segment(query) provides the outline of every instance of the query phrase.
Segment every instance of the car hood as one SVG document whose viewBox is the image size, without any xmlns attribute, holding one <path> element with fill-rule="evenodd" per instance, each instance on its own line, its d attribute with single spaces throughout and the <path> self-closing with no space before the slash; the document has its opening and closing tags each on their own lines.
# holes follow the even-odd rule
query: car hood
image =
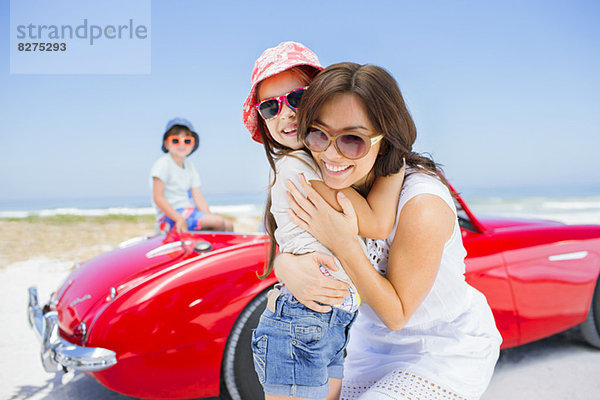
<svg viewBox="0 0 600 400">
<path fill-rule="evenodd" d="M 128 247 L 120 248 L 104 254 L 84 263 L 72 272 L 57 293 L 55 301 L 59 319 L 59 325 L 63 335 L 76 341 L 81 337 L 72 336 L 74 329 L 82 321 L 89 325 L 88 315 L 92 309 L 96 309 L 111 301 L 113 297 L 121 291 L 143 280 L 160 266 L 167 263 L 172 264 L 184 259 L 189 250 L 189 246 L 184 246 L 182 241 L 171 241 L 160 235 L 140 242 Z"/>
<path fill-rule="evenodd" d="M 510 229 L 519 229 L 537 227 L 548 227 L 565 225 L 563 223 L 555 221 L 538 219 L 516 218 L 488 217 L 479 217 L 478 219 L 485 228 L 489 231 L 496 231 Z"/>
</svg>

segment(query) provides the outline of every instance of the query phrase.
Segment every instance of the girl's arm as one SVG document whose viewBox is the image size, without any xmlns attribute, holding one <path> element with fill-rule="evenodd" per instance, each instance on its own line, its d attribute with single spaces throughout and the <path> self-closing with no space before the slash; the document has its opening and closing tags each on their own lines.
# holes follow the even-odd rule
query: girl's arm
<svg viewBox="0 0 600 400">
<path fill-rule="evenodd" d="M 302 183 L 310 201 L 294 188 L 291 192 L 294 200 L 292 207 L 291 217 L 299 226 L 308 231 L 333 252 L 342 264 L 345 270 L 356 286 L 360 295 L 375 312 L 388 328 L 395 330 L 401 329 L 426 297 L 432 287 L 439 268 L 445 243 L 451 236 L 454 226 L 455 214 L 440 197 L 429 194 L 417 195 L 406 203 L 399 217 L 397 230 L 391 245 L 386 276 L 382 276 L 374 269 L 356 240 L 357 225 L 356 218 L 351 202 L 342 194 L 337 196 L 343 212 L 337 212 L 324 201 L 309 185 Z"/>
<path fill-rule="evenodd" d="M 187 225 L 184 217 L 175 210 L 166 199 L 164 196 L 164 182 L 160 179 L 156 177 L 153 177 L 153 200 L 159 209 L 164 212 L 166 216 L 173 220 L 175 223 L 175 228 L 177 233 L 184 232 L 188 232 Z"/>
<path fill-rule="evenodd" d="M 200 188 L 198 187 L 192 187 L 191 190 L 192 198 L 197 209 L 206 213 L 210 213 L 210 211 L 209 206 L 202 193 Z"/>
<path fill-rule="evenodd" d="M 389 176 L 376 178 L 372 187 L 366 199 L 355 190 L 351 188 L 342 189 L 341 192 L 350 200 L 358 218 L 358 233 L 362 236 L 374 239 L 385 239 L 391 234 L 396 216 L 397 206 L 397 202 L 404 179 L 405 170 L 404 167 L 397 173 Z M 336 195 L 338 191 L 330 188 L 321 181 L 310 181 L 313 187 L 336 211 L 342 211 L 336 199 Z"/>
</svg>

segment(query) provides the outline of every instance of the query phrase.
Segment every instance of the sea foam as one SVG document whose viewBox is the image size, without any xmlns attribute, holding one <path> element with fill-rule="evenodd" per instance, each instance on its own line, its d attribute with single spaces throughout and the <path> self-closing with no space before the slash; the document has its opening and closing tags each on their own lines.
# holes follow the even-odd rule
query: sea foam
<svg viewBox="0 0 600 400">
<path fill-rule="evenodd" d="M 569 224 L 600 224 L 600 196 L 586 197 L 537 197 L 503 198 L 497 197 L 480 199 L 466 200 L 468 206 L 476 216 L 489 216 L 546 219 L 558 221 Z M 0 211 L 0 218 L 24 218 L 30 216 L 38 216 L 43 217 L 61 215 L 92 216 L 121 215 L 153 215 L 155 210 L 151 207 L 118 207 L 92 208 L 61 207 L 57 208 L 47 208 L 36 210 L 10 210 Z M 263 215 L 264 205 L 247 203 L 249 204 L 221 205 L 211 205 L 211 212 L 234 217 L 259 217 Z"/>
<path fill-rule="evenodd" d="M 91 216 L 124 215 L 153 215 L 155 212 L 152 207 L 110 207 L 108 208 L 93 208 L 89 209 L 79 208 L 61 208 L 45 209 L 29 211 L 22 210 L 8 211 L 0 211 L 0 218 L 25 218 L 29 216 L 35 216 L 44 217 L 60 215 Z M 263 207 L 258 205 L 250 204 L 243 204 L 241 205 L 223 205 L 211 206 L 211 212 L 215 213 L 228 215 L 236 217 L 243 216 L 258 216 L 262 215 Z"/>
<path fill-rule="evenodd" d="M 501 198 L 493 198 L 468 201 L 467 203 L 475 215 L 545 219 L 558 221 L 568 224 L 600 224 L 600 196 L 595 196 L 591 197 L 582 197 L 578 198 L 572 197 L 557 198 L 553 197 Z"/>
</svg>

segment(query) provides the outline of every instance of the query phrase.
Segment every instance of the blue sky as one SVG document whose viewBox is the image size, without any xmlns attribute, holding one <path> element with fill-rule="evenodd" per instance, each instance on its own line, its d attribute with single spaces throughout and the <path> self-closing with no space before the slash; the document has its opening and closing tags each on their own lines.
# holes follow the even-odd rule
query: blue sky
<svg viewBox="0 0 600 400">
<path fill-rule="evenodd" d="M 342 61 L 377 64 L 389 70 L 399 83 L 418 129 L 417 151 L 428 152 L 442 165 L 453 184 L 467 195 L 485 187 L 498 194 L 515 187 L 534 193 L 550 186 L 565 197 L 571 193 L 600 194 L 600 1 L 421 1 L 325 1 L 277 2 L 151 1 L 151 74 L 75 74 L 52 75 L 10 74 L 10 8 L 7 0 L 0 4 L 0 149 L 0 202 L 37 199 L 150 196 L 147 172 L 160 153 L 160 144 L 165 122 L 177 115 L 191 120 L 201 138 L 201 147 L 191 158 L 200 171 L 206 195 L 264 192 L 269 170 L 261 146 L 251 141 L 241 122 L 241 105 L 248 91 L 253 63 L 263 50 L 286 40 L 300 41 L 316 52 L 324 66 Z M 81 11 L 60 10 L 60 15 L 77 23 L 82 19 Z M 33 23 L 41 18 L 32 10 Z M 117 56 L 106 63 L 120 62 Z"/>
</svg>

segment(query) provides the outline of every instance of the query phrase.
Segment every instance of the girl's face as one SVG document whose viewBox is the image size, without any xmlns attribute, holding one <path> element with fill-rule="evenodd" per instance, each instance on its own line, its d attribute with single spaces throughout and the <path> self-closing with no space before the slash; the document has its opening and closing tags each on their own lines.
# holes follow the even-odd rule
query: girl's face
<svg viewBox="0 0 600 400">
<path fill-rule="evenodd" d="M 354 160 L 349 159 L 340 154 L 332 143 L 324 152 L 311 152 L 322 173 L 325 184 L 334 189 L 343 189 L 355 185 L 361 186 L 366 183 L 367 178 L 375 162 L 381 145 L 381 140 L 370 147 L 369 151 L 364 157 Z M 342 93 L 334 96 L 325 102 L 318 112 L 317 118 L 314 122 L 325 129 L 331 137 L 343 132 L 359 133 L 373 138 L 379 134 L 374 130 L 367 116 L 362 100 L 352 93 Z"/>
<path fill-rule="evenodd" d="M 297 130 L 296 112 L 292 109 L 290 109 L 284 100 L 281 105 L 281 112 L 275 117 L 269 120 L 263 120 L 272 138 L 280 144 L 293 149 L 299 149 L 304 147 L 303 143 L 298 139 Z M 281 96 L 295 89 L 303 87 L 307 84 L 302 78 L 292 71 L 287 70 L 264 80 L 260 83 L 258 90 L 258 100 L 259 102 L 265 99 Z"/>
<path fill-rule="evenodd" d="M 165 147 L 169 152 L 172 156 L 178 159 L 183 159 L 189 155 L 192 151 L 194 147 L 195 137 L 186 135 L 186 132 L 181 132 L 176 135 L 172 135 L 166 138 L 165 143 Z M 185 143 L 190 142 L 190 138 L 192 143 Z"/>
</svg>

